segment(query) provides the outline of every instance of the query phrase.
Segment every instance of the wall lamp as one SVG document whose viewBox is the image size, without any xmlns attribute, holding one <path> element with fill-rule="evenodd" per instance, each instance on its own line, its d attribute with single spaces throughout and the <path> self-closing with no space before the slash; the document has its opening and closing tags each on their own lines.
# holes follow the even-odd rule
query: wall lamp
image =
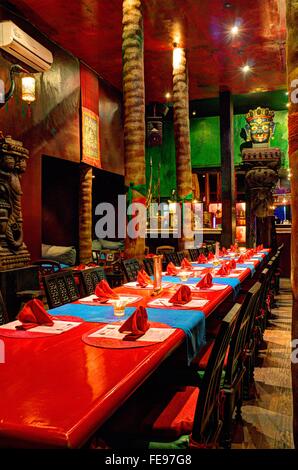
<svg viewBox="0 0 298 470">
<path fill-rule="evenodd" d="M 10 68 L 9 74 L 10 78 L 10 84 L 9 88 L 6 93 L 4 89 L 4 83 L 2 87 L 3 88 L 0 92 L 0 108 L 4 106 L 6 102 L 8 102 L 12 97 L 15 91 L 15 75 L 20 73 L 27 74 L 22 77 L 22 100 L 29 104 L 35 100 L 35 78 L 25 69 L 21 66 L 17 64 L 13 64 Z"/>
</svg>

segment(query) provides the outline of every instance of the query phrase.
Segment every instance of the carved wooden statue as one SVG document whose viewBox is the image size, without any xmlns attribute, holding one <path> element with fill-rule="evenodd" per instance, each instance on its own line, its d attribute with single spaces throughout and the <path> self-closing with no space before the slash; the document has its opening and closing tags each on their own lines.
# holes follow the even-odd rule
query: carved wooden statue
<svg viewBox="0 0 298 470">
<path fill-rule="evenodd" d="M 21 178 L 26 169 L 29 154 L 28 150 L 23 147 L 22 142 L 16 141 L 9 136 L 4 137 L 0 132 L 0 269 L 6 269 L 20 267 L 29 264 L 30 260 L 30 255 L 23 241 L 23 224 L 21 204 L 21 198 L 22 194 L 21 185 Z"/>
<path fill-rule="evenodd" d="M 259 107 L 253 110 L 250 110 L 246 116 L 246 140 L 252 143 L 252 148 L 243 148 L 242 153 L 242 158 L 243 164 L 246 170 L 246 182 L 249 189 L 248 214 L 247 224 L 248 228 L 247 232 L 249 245 L 263 243 L 266 245 L 272 245 L 272 231 L 274 231 L 273 196 L 273 190 L 278 180 L 278 170 L 280 166 L 281 152 L 279 148 L 269 148 L 270 140 L 274 132 L 275 125 L 273 121 L 274 115 L 274 111 L 264 108 Z M 257 237 L 257 233 L 261 234 L 261 238 Z M 264 232 L 264 226 L 268 227 Z M 262 230 L 258 230 L 261 226 Z"/>
</svg>

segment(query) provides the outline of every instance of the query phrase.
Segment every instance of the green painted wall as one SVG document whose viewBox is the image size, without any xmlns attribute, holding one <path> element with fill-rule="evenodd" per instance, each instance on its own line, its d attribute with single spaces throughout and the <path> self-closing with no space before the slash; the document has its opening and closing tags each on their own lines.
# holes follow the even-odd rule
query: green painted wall
<svg viewBox="0 0 298 470">
<path fill-rule="evenodd" d="M 190 124 L 191 158 L 193 168 L 197 168 L 220 167 L 220 147 L 219 116 L 211 117 L 191 119 Z M 160 177 L 161 197 L 170 197 L 172 189 L 176 187 L 176 171 L 175 150 L 173 126 L 173 122 L 165 122 L 163 128 L 163 143 L 161 147 L 146 148 L 146 171 L 147 183 L 149 179 L 149 166 L 150 156 L 152 157 L 153 167 L 153 179 L 155 192 L 157 195 L 158 165 L 160 161 Z M 280 147 L 283 153 L 282 162 L 282 168 L 289 168 L 288 153 L 288 136 L 287 119 L 288 113 L 286 109 L 285 111 L 276 111 L 274 120 L 276 124 L 274 137 L 271 141 L 271 146 Z M 241 163 L 240 145 L 245 141 L 240 136 L 241 128 L 245 127 L 245 115 L 234 115 L 234 152 L 235 166 Z"/>
<path fill-rule="evenodd" d="M 163 142 L 162 146 L 146 148 L 146 180 L 148 185 L 150 174 L 150 157 L 152 158 L 153 180 L 153 189 L 156 196 L 158 195 L 157 184 L 158 186 L 158 167 L 160 161 L 160 197 L 170 197 L 172 189 L 176 189 L 176 159 L 175 152 L 174 131 L 172 122 L 164 122 L 163 127 Z"/>
<path fill-rule="evenodd" d="M 191 153 L 192 167 L 194 168 L 218 166 L 220 165 L 220 151 L 219 116 L 211 117 L 193 119 L 190 120 L 190 129 Z"/>
</svg>

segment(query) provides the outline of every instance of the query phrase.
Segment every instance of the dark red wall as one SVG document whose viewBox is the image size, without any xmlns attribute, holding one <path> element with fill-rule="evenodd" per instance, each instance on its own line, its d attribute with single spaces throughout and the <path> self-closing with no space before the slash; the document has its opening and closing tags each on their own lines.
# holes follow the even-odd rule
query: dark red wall
<svg viewBox="0 0 298 470">
<path fill-rule="evenodd" d="M 10 134 L 14 139 L 21 140 L 30 152 L 30 157 L 27 170 L 23 177 L 22 185 L 23 191 L 24 238 L 33 259 L 40 257 L 41 252 L 42 230 L 42 169 L 41 162 L 44 155 L 70 161 L 79 164 L 81 155 L 80 144 L 80 64 L 78 60 L 40 34 L 33 26 L 10 13 L 0 6 L 0 20 L 11 19 L 26 32 L 52 51 L 54 58 L 54 63 L 50 70 L 44 73 L 35 74 L 36 82 L 36 100 L 31 106 L 31 115 L 27 113 L 28 107 L 21 99 L 20 80 L 17 76 L 15 96 L 0 111 L 0 129 L 5 135 Z M 94 87 L 99 88 L 99 103 L 101 156 L 104 169 L 120 174 L 124 173 L 122 113 L 122 99 L 120 93 L 101 80 L 92 71 Z M 4 58 L 0 52 L 0 77 L 8 84 L 8 74 L 11 63 L 14 59 L 8 56 Z M 93 96 L 93 90 L 89 89 L 89 96 Z M 68 183 L 66 177 L 65 181 L 66 189 Z M 73 191 L 73 187 L 69 187 L 68 191 Z M 43 179 L 48 178 L 44 172 Z M 57 161 L 57 171 L 59 171 L 59 166 Z"/>
</svg>

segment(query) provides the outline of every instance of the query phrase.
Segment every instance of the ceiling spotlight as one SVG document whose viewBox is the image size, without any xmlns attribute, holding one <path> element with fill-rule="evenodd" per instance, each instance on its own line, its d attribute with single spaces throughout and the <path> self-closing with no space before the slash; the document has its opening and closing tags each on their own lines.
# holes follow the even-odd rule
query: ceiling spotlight
<svg viewBox="0 0 298 470">
<path fill-rule="evenodd" d="M 251 67 L 247 64 L 245 65 L 241 68 L 241 69 L 244 74 L 246 74 L 251 71 Z"/>
<path fill-rule="evenodd" d="M 225 2 L 224 5 L 225 8 L 231 8 L 232 7 L 232 3 L 228 2 Z"/>
<path fill-rule="evenodd" d="M 288 90 L 287 92 L 286 90 L 285 95 L 288 96 L 289 94 Z"/>
<path fill-rule="evenodd" d="M 193 111 L 192 114 L 194 117 L 196 115 L 196 111 Z"/>
<path fill-rule="evenodd" d="M 286 103 L 286 107 L 290 108 L 288 107 L 290 107 L 290 103 Z"/>
<path fill-rule="evenodd" d="M 236 25 L 234 25 L 231 29 L 230 31 L 232 36 L 234 36 L 238 35 L 239 31 L 239 27 Z"/>
<path fill-rule="evenodd" d="M 168 99 L 172 96 L 171 95 L 168 91 L 165 95 L 165 98 Z"/>
</svg>

